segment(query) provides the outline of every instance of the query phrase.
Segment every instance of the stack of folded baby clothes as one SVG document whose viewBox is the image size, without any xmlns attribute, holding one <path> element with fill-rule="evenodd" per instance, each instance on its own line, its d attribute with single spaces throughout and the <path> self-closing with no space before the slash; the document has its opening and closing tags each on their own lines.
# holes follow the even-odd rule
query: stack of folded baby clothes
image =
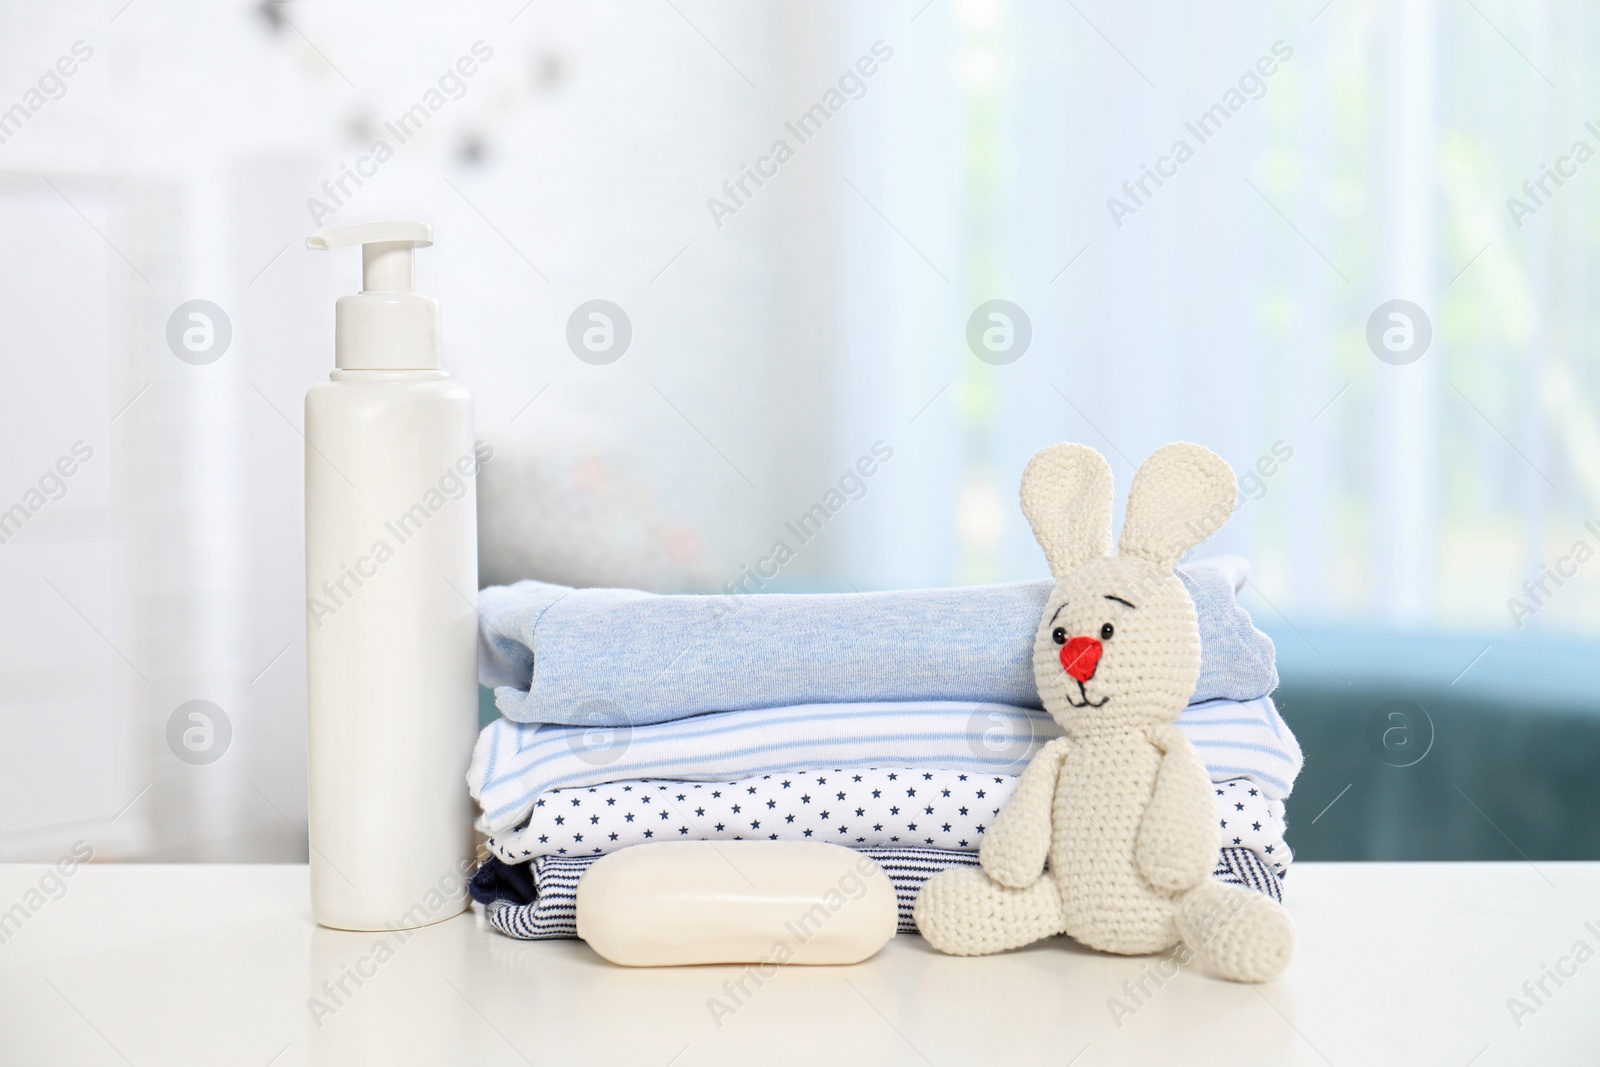
<svg viewBox="0 0 1600 1067">
<path fill-rule="evenodd" d="M 1033 637 L 1053 583 L 1046 581 L 965 588 L 860 594 L 667 596 L 617 589 L 578 589 L 528 581 L 481 591 L 480 673 L 502 714 L 479 737 L 468 777 L 491 855 L 472 879 L 472 893 L 498 931 L 520 938 L 574 937 L 576 881 L 595 858 L 631 845 L 664 840 L 811 840 L 842 844 L 876 857 L 896 886 L 903 931 L 912 931 L 911 906 L 923 881 L 952 865 L 974 865 L 984 833 L 1035 752 L 1062 731 L 1041 708 L 1033 677 Z M 1219 809 L 1218 877 L 1281 898 L 1281 880 L 1292 857 L 1283 839 L 1283 803 L 1301 766 L 1300 749 L 1269 698 L 1277 683 L 1273 646 L 1235 601 L 1247 571 L 1243 560 L 1219 557 L 1176 568 L 1197 608 L 1203 664 L 1194 697 L 1177 721 L 1209 768 Z"/>
</svg>

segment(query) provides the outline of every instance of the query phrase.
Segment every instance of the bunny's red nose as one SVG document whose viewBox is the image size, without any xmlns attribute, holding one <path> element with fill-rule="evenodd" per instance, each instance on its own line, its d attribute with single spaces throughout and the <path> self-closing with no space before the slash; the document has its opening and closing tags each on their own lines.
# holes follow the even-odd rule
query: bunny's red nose
<svg viewBox="0 0 1600 1067">
<path fill-rule="evenodd" d="M 1093 638 L 1080 636 L 1071 638 L 1060 650 L 1059 657 L 1064 670 L 1073 678 L 1081 683 L 1088 681 L 1094 674 L 1103 649 L 1101 642 Z"/>
</svg>

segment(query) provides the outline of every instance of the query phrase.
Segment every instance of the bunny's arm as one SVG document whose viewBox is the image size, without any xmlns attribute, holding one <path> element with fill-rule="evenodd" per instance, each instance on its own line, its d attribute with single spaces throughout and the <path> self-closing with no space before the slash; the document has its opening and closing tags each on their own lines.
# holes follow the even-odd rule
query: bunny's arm
<svg viewBox="0 0 1600 1067">
<path fill-rule="evenodd" d="M 984 871 L 997 882 L 1013 888 L 1024 888 L 1034 883 L 1041 875 L 1052 840 L 1052 810 L 1061 766 L 1072 748 L 1068 738 L 1058 738 L 1045 745 L 1033 758 L 1018 781 L 1017 788 L 989 828 L 980 847 L 979 858 Z"/>
<path fill-rule="evenodd" d="M 1212 788 L 1207 773 L 1189 741 L 1175 725 L 1163 724 L 1150 730 L 1149 740 L 1163 753 L 1152 797 L 1142 818 L 1135 845 L 1135 863 L 1152 885 L 1165 890 L 1179 891 L 1200 883 L 1211 873 L 1218 859 L 1219 842 Z"/>
</svg>

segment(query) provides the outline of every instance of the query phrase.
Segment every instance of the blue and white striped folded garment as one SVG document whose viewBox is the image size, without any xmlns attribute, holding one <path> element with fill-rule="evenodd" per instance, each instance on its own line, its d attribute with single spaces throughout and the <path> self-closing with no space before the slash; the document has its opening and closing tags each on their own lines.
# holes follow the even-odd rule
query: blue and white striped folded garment
<svg viewBox="0 0 1600 1067">
<path fill-rule="evenodd" d="M 919 847 L 977 852 L 988 826 L 1015 790 L 1018 777 L 897 766 L 817 769 L 769 774 L 725 783 L 637 780 L 550 791 L 539 798 L 525 826 L 487 839 L 488 850 L 510 865 L 545 856 L 601 856 L 633 845 L 672 840 L 824 841 L 857 849 Z M 1247 847 L 1281 877 L 1293 857 L 1284 840 L 1284 807 L 1246 777 L 1214 783 L 1220 847 Z"/>
<path fill-rule="evenodd" d="M 545 856 L 513 869 L 489 860 L 473 878 L 470 888 L 475 904 L 493 928 L 509 937 L 524 940 L 576 939 L 576 887 L 585 870 L 599 857 Z M 925 848 L 860 850 L 882 865 L 897 895 L 898 933 L 917 933 L 912 908 L 922 885 L 932 876 L 953 866 L 978 866 L 976 853 Z M 1245 886 L 1282 902 L 1280 878 L 1248 848 L 1223 848 L 1212 876 L 1217 881 Z"/>
<path fill-rule="evenodd" d="M 898 702 L 812 705 L 714 713 L 644 727 L 592 728 L 495 721 L 481 732 L 468 773 L 469 788 L 483 811 L 476 824 L 486 835 L 498 839 L 527 823 L 541 798 L 551 790 L 583 788 L 647 778 L 703 782 L 729 782 L 808 767 L 881 767 L 888 765 L 959 774 L 1016 776 L 1044 744 L 1062 732 L 1044 711 L 1004 705 L 933 701 Z M 1268 696 L 1245 702 L 1217 700 L 1188 706 L 1176 721 L 1208 767 L 1213 782 L 1247 777 L 1272 801 L 1287 797 L 1302 763 L 1301 750 Z"/>
</svg>

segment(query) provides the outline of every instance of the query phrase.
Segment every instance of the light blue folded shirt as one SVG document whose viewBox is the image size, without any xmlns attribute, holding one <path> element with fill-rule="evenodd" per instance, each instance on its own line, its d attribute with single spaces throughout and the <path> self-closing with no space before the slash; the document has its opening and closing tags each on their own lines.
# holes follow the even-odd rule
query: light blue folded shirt
<svg viewBox="0 0 1600 1067">
<path fill-rule="evenodd" d="M 480 681 L 495 689 L 498 710 L 514 722 L 589 726 L 647 725 L 707 712 L 832 703 L 899 701 L 969 701 L 1039 708 L 1032 663 L 1033 638 L 1053 583 L 1042 581 L 944 589 L 840 594 L 661 595 L 622 589 L 577 589 L 530 580 L 480 591 Z M 1278 684 L 1273 645 L 1237 603 L 1235 593 L 1248 569 L 1243 560 L 1220 556 L 1176 568 L 1197 608 L 1203 663 L 1193 703 L 1216 699 L 1248 701 L 1270 694 Z"/>
<path fill-rule="evenodd" d="M 481 731 L 467 776 L 470 791 L 483 810 L 477 826 L 492 838 L 522 824 L 545 791 L 638 779 L 732 781 L 761 774 L 812 767 L 861 767 L 890 762 L 931 769 L 1019 776 L 1044 743 L 1061 735 L 1061 728 L 1042 710 L 993 704 L 934 701 L 897 701 L 884 703 L 844 703 L 722 712 L 638 727 L 573 727 L 497 720 Z M 1287 797 L 1302 764 L 1301 749 L 1267 696 L 1246 702 L 1220 700 L 1188 705 L 1176 720 L 1216 782 L 1247 776 L 1273 801 Z"/>
</svg>

